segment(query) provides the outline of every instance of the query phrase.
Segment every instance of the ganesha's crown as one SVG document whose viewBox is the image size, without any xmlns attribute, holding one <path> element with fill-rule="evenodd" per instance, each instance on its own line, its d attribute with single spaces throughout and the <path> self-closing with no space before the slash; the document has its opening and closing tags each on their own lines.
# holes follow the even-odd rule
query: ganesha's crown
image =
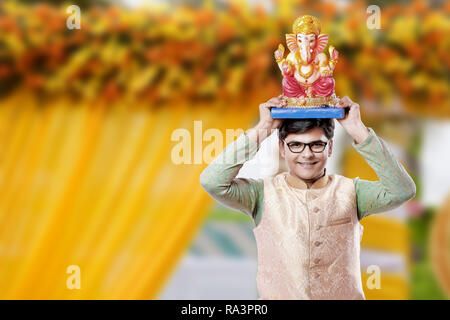
<svg viewBox="0 0 450 320">
<path fill-rule="evenodd" d="M 319 35 L 321 31 L 321 26 L 319 21 L 316 17 L 309 15 L 303 15 L 305 16 L 298 17 L 295 21 L 293 25 L 293 33 L 297 33 L 314 34 Z"/>
</svg>

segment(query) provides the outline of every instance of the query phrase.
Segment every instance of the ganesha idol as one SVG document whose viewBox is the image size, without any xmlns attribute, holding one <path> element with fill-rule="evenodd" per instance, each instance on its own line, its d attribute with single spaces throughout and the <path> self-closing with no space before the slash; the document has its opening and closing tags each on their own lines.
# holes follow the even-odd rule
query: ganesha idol
<svg viewBox="0 0 450 320">
<path fill-rule="evenodd" d="M 272 117 L 277 116 L 277 118 L 289 117 L 293 118 L 312 117 L 341 118 L 343 115 L 343 110 L 337 106 L 339 99 L 334 93 L 335 82 L 332 76 L 338 57 L 338 51 L 332 46 L 328 46 L 329 58 L 323 51 L 328 43 L 328 34 L 321 34 L 321 26 L 318 19 L 309 15 L 305 15 L 296 19 L 293 25 L 293 34 L 286 34 L 286 42 L 290 52 L 284 59 L 285 48 L 280 44 L 274 54 L 275 59 L 283 75 L 282 85 L 283 89 L 283 95 L 287 101 L 286 108 L 272 108 Z"/>
</svg>

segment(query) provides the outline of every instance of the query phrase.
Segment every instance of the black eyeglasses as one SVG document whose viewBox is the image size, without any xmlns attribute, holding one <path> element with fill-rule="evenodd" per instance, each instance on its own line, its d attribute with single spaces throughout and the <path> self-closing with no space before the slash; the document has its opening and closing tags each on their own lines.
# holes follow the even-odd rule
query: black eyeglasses
<svg viewBox="0 0 450 320">
<path fill-rule="evenodd" d="M 315 141 L 308 143 L 304 143 L 295 141 L 289 142 L 282 140 L 282 141 L 286 143 L 290 151 L 294 153 L 300 153 L 304 150 L 307 145 L 313 153 L 320 153 L 324 151 L 328 143 L 328 142 L 319 141 Z"/>
</svg>

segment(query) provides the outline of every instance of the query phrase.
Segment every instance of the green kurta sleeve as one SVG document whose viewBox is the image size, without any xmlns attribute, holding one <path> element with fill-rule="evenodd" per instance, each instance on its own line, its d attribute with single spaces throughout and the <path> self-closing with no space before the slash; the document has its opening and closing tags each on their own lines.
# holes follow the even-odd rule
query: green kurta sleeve
<svg viewBox="0 0 450 320">
<path fill-rule="evenodd" d="M 399 206 L 415 196 L 416 190 L 415 184 L 413 180 L 408 174 L 405 169 L 395 158 L 387 143 L 382 139 L 376 135 L 372 128 L 369 128 L 370 134 L 366 140 L 359 144 L 353 141 L 352 146 L 363 156 L 366 161 L 375 171 L 380 181 L 372 181 L 362 180 L 358 177 L 354 179 L 356 190 L 358 214 L 358 218 L 360 219 L 371 214 L 388 211 Z"/>
<path fill-rule="evenodd" d="M 263 179 L 235 178 L 244 163 L 254 157 L 259 147 L 257 142 L 249 139 L 244 132 L 233 142 L 228 145 L 221 154 L 208 165 L 203 171 L 200 176 L 200 184 L 210 196 L 220 203 L 232 209 L 243 212 L 253 218 L 255 225 L 259 222 L 261 216 L 259 212 L 262 206 L 263 194 Z"/>
</svg>

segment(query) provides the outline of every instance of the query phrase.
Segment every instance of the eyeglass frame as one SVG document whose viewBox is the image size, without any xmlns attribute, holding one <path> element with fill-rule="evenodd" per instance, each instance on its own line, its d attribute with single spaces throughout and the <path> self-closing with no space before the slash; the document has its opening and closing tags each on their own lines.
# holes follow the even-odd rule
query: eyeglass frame
<svg viewBox="0 0 450 320">
<path fill-rule="evenodd" d="M 323 153 L 325 150 L 327 146 L 329 141 L 325 142 L 320 140 L 313 141 L 309 143 L 306 143 L 298 141 L 293 141 L 287 142 L 283 139 L 280 139 L 287 145 L 289 150 L 293 153 L 302 153 L 305 149 L 307 145 L 312 153 Z M 292 142 L 301 143 L 304 145 L 304 146 L 302 150 L 298 152 L 296 152 L 292 151 L 290 145 L 288 144 Z M 320 151 L 316 152 L 312 150 L 311 145 L 318 142 L 325 143 L 325 146 L 324 146 L 322 151 Z"/>
</svg>

